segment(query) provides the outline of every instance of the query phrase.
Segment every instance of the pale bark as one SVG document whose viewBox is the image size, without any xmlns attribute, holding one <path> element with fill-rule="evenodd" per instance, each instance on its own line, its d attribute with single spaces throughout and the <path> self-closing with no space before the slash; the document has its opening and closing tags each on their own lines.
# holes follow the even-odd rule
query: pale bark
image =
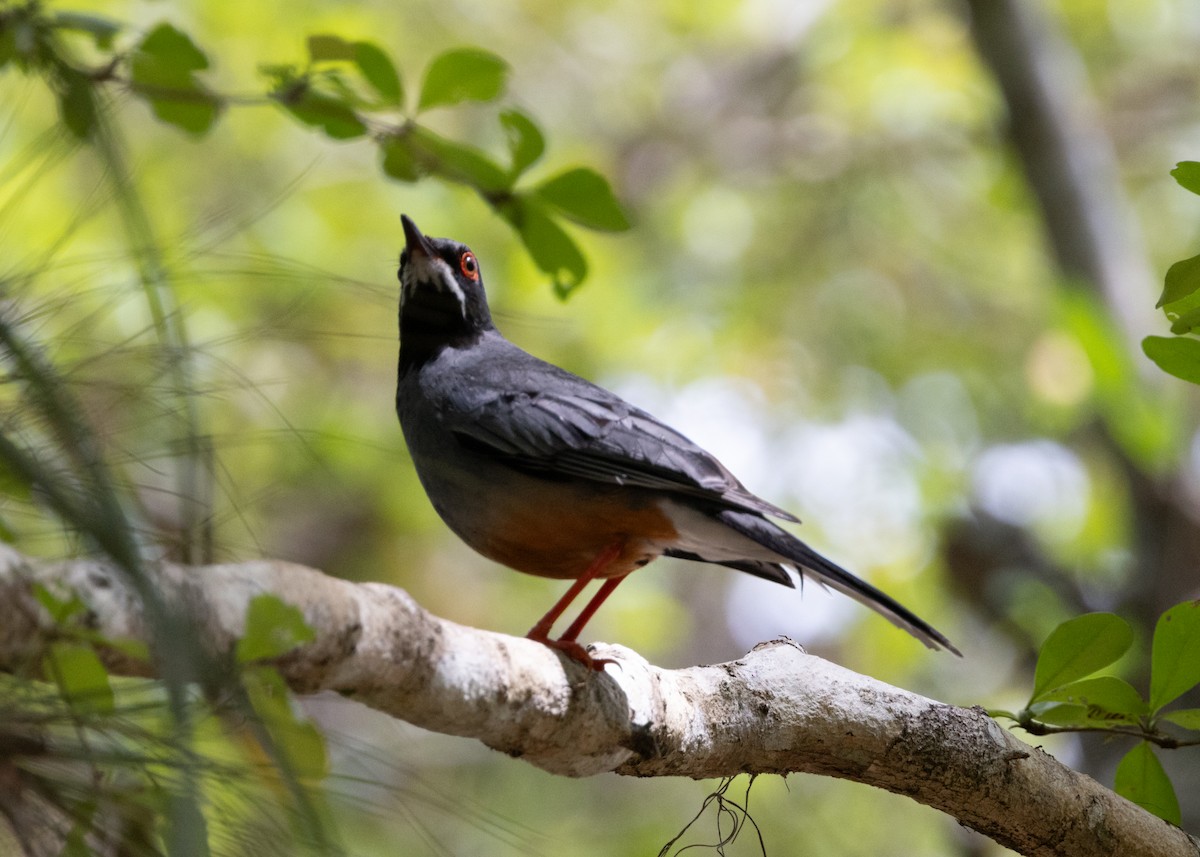
<svg viewBox="0 0 1200 857">
<path fill-rule="evenodd" d="M 782 640 L 765 643 L 737 662 L 679 670 L 659 670 L 628 649 L 602 644 L 595 652 L 616 662 L 596 674 L 538 644 L 463 626 L 430 615 L 401 590 L 380 584 L 354 584 L 288 563 L 263 561 L 194 568 L 166 565 L 156 571 L 163 596 L 197 617 L 207 649 L 229 653 L 241 634 L 248 602 L 258 593 L 272 593 L 299 608 L 316 634 L 314 641 L 276 661 L 291 688 L 300 693 L 331 690 L 430 730 L 469 737 L 551 772 L 578 777 L 609 771 L 638 776 L 720 777 L 743 773 L 807 772 L 851 779 L 895 792 L 936 807 L 1007 846 L 1028 855 L 1199 855 L 1197 841 L 1018 739 L 979 710 L 945 705 L 840 668 Z M 33 580 L 76 590 L 90 607 L 89 624 L 109 638 L 146 638 L 139 604 L 116 571 L 98 562 L 36 562 L 0 547 L 0 670 L 30 663 L 53 626 L 30 594 Z M 114 650 L 105 657 L 115 672 L 145 674 L 149 667 Z"/>
</svg>

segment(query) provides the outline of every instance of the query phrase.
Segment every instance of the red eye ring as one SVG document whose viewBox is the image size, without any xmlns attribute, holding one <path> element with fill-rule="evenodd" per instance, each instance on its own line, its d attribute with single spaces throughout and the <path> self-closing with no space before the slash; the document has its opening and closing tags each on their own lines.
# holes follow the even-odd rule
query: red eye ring
<svg viewBox="0 0 1200 857">
<path fill-rule="evenodd" d="M 473 281 L 478 281 L 479 277 L 479 267 L 476 258 L 472 252 L 466 250 L 460 258 L 460 268 L 464 276 Z"/>
</svg>

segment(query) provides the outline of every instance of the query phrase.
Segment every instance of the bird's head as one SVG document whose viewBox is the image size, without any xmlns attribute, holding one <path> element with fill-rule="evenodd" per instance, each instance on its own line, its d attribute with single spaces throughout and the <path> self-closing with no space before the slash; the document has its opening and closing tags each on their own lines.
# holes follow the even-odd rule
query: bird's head
<svg viewBox="0 0 1200 857">
<path fill-rule="evenodd" d="M 426 237 L 411 219 L 401 215 L 407 244 L 400 257 L 398 276 L 401 284 L 400 317 L 402 346 L 405 338 L 440 341 L 446 343 L 467 340 L 492 326 L 479 262 L 469 248 L 451 239 Z"/>
</svg>

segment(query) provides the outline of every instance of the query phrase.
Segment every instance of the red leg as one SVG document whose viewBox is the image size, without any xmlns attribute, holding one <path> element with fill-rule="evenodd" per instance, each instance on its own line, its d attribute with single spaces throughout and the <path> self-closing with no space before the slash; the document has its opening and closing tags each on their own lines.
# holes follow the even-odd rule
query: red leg
<svg viewBox="0 0 1200 857">
<path fill-rule="evenodd" d="M 562 597 L 535 625 L 525 637 L 545 643 L 549 641 L 549 633 L 553 625 L 582 590 L 619 556 L 623 544 L 618 542 L 611 545 L 599 554 L 582 576 L 576 580 Z M 588 619 L 595 610 L 589 602 L 590 614 L 585 607 Z M 582 628 L 582 624 L 577 620 L 575 624 L 579 624 L 579 628 L 575 628 L 576 636 Z M 598 602 L 595 607 L 599 607 Z"/>
<path fill-rule="evenodd" d="M 560 639 L 552 641 L 548 636 L 553 625 L 589 582 L 598 577 L 620 554 L 624 544 L 618 540 L 599 554 L 583 575 L 577 579 L 546 615 L 539 620 L 526 636 L 563 653 L 593 670 L 602 671 L 605 665 L 611 661 L 604 659 L 593 659 L 582 645 L 577 642 L 577 637 L 585 625 L 625 576 L 607 579 Z"/>
<path fill-rule="evenodd" d="M 560 638 L 560 642 L 575 642 L 586 624 L 603 603 L 626 577 L 628 575 L 607 579 L 579 615 Z"/>
</svg>

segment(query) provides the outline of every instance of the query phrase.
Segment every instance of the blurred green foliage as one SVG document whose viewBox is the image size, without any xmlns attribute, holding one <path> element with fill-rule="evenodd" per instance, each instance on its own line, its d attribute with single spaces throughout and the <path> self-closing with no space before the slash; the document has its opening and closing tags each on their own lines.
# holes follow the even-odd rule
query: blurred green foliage
<svg viewBox="0 0 1200 857">
<path fill-rule="evenodd" d="M 1171 322 L 1171 331 L 1175 337 L 1148 336 L 1142 342 L 1144 353 L 1164 371 L 1181 379 L 1200 385 L 1200 340 L 1186 336 L 1200 327 L 1200 297 L 1196 296 L 1200 288 L 1200 255 L 1174 263 L 1167 270 L 1163 292 L 1157 303 Z M 1182 161 L 1170 172 L 1181 187 L 1200 195 L 1200 163 L 1193 161 Z"/>
<path fill-rule="evenodd" d="M 1181 505 L 1197 492 L 1195 400 L 1185 384 L 1164 385 L 1096 298 L 1060 277 L 1044 247 L 1038 213 L 1003 135 L 1003 108 L 955 4 L 871 0 L 821 6 L 754 0 L 710 4 L 459 0 L 454 3 L 88 3 L 0 4 L 0 318 L 53 369 L 58 391 L 94 442 L 138 556 L 201 560 L 273 555 L 349 577 L 397 582 L 442 616 L 521 634 L 560 588 L 490 566 L 449 537 L 421 493 L 392 416 L 399 212 L 477 250 L 500 327 L 523 347 L 617 388 L 716 451 L 751 487 L 801 515 L 803 536 L 912 606 L 965 648 L 963 665 L 929 656 L 886 624 L 812 590 L 795 597 L 717 569 L 657 562 L 608 605 L 592 630 L 670 666 L 728 659 L 780 632 L 853 667 L 955 703 L 1024 704 L 1039 642 L 1062 621 L 1098 608 L 1130 615 L 1134 639 L 1115 675 L 1146 700 L 1153 620 L 1195 584 L 1171 556 L 1190 556 L 1179 518 L 1144 516 L 1150 484 Z M 419 733 L 337 700 L 306 700 L 320 732 L 266 673 L 248 672 L 231 713 L 188 695 L 182 738 L 163 714 L 161 688 L 107 677 L 113 700 L 101 734 L 68 741 L 81 713 L 65 699 L 107 698 L 86 637 L 68 636 L 58 659 L 73 693 L 4 692 L 0 700 L 54 712 L 56 747 L 121 751 L 100 804 L 126 808 L 126 830 L 184 849 L 190 830 L 220 854 L 290 852 L 335 838 L 348 852 L 650 854 L 669 841 L 718 786 L 670 781 L 563 781 L 455 739 Z M 1165 173 L 1196 131 L 1196 37 L 1186 0 L 1119 0 L 1058 10 L 1095 90 L 1154 269 L 1163 271 L 1197 244 L 1197 217 Z M 752 814 L 770 850 L 839 854 L 996 852 L 931 811 L 845 783 L 796 776 L 755 780 Z M 27 372 L 6 359 L 0 391 L 0 434 L 64 475 L 63 506 L 14 468 L 0 465 L 0 536 L 30 554 L 56 556 L 94 549 L 96 539 L 62 523 L 72 502 L 96 495 Z M 999 520 L 997 559 L 963 562 L 952 524 Z M 1153 791 L 1158 757 L 1141 745 L 1120 764 L 1118 786 Z M 185 777 L 160 761 L 182 753 L 208 804 L 163 805 Z M 1194 789 L 1164 753 L 1186 826 L 1200 823 Z M 1109 682 L 1082 687 L 1121 706 L 1133 698 Z M 720 840 L 711 812 L 691 830 L 701 842 Z M 1162 717 L 1190 730 L 1194 700 Z M 76 790 L 80 832 L 98 811 Z M 1092 746 L 1053 735 L 1051 751 Z M 1184 317 L 1195 292 L 1166 306 Z"/>
</svg>

